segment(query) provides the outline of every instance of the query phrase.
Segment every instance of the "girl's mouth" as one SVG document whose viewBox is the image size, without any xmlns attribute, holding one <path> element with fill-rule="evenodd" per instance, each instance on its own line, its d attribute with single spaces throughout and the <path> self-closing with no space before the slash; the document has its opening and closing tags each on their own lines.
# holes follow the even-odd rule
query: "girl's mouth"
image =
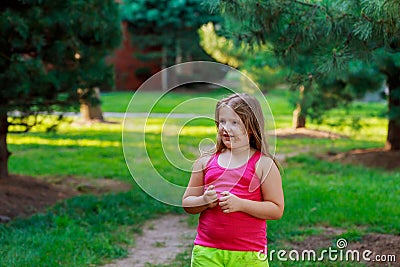
<svg viewBox="0 0 400 267">
<path fill-rule="evenodd" d="M 229 140 L 231 140 L 229 139 L 234 137 L 226 133 L 224 133 L 223 136 L 225 138 Z"/>
</svg>

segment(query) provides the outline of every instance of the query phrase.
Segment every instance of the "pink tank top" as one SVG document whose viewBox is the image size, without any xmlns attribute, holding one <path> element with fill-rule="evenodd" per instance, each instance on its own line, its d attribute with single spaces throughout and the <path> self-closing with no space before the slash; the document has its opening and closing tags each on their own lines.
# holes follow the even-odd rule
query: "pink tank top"
<svg viewBox="0 0 400 267">
<path fill-rule="evenodd" d="M 240 251 L 257 251 L 264 250 L 267 244 L 266 231 L 266 221 L 252 216 L 242 212 L 223 213 L 219 205 L 211 209 L 207 209 L 200 214 L 197 235 L 193 244 L 227 250 Z M 227 191 L 241 198 L 257 201 L 262 201 L 262 196 L 259 177 L 255 173 L 255 165 L 261 156 L 260 152 L 257 150 L 245 165 L 235 168 L 224 168 L 218 164 L 219 153 L 213 156 L 209 161 L 204 171 L 204 178 L 205 190 L 209 185 L 214 184 L 219 198 L 221 192 Z"/>
</svg>

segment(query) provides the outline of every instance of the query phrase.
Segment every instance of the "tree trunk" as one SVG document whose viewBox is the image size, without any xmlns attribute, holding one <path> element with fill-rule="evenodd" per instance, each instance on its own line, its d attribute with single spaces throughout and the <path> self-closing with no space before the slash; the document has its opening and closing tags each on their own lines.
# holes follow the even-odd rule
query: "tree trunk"
<svg viewBox="0 0 400 267">
<path fill-rule="evenodd" d="M 82 115 L 82 120 L 87 122 L 90 121 L 104 121 L 104 120 L 101 108 L 100 106 L 94 106 L 89 103 L 82 103 L 80 107 L 81 117 Z"/>
<path fill-rule="evenodd" d="M 82 118 L 82 120 L 86 122 L 95 121 L 99 121 L 103 122 L 104 120 L 103 114 L 102 112 L 101 105 L 99 104 L 92 104 L 90 99 L 88 100 L 81 100 L 80 111 Z M 94 88 L 94 95 L 90 97 L 95 97 L 98 101 L 95 102 L 100 102 L 100 91 L 98 87 Z M 81 89 L 81 93 L 79 90 L 78 94 L 82 95 L 84 93 Z"/>
<path fill-rule="evenodd" d="M 165 46 L 163 46 L 162 51 L 161 68 L 162 68 L 161 77 L 161 83 L 162 89 L 163 91 L 167 91 L 168 87 L 168 71 L 164 69 L 168 68 L 167 67 L 167 62 L 168 58 L 167 53 L 167 47 Z"/>
<path fill-rule="evenodd" d="M 8 159 L 11 153 L 8 151 L 7 144 L 7 140 L 6 142 L 8 130 L 7 112 L 0 112 L 0 178 L 6 178 L 9 176 L 8 167 Z"/>
<path fill-rule="evenodd" d="M 299 100 L 297 104 L 296 103 L 296 108 L 293 112 L 293 121 L 292 121 L 294 129 L 301 128 L 305 128 L 306 126 L 306 117 L 303 110 L 304 104 L 305 103 L 304 98 L 304 85 L 301 85 L 299 89 Z"/>
<path fill-rule="evenodd" d="M 400 77 L 398 73 L 394 75 L 389 76 L 387 82 L 389 90 L 388 102 L 389 116 L 388 131 L 387 138 L 385 146 L 386 149 L 394 151 L 395 150 L 400 150 L 400 91 Z"/>
</svg>

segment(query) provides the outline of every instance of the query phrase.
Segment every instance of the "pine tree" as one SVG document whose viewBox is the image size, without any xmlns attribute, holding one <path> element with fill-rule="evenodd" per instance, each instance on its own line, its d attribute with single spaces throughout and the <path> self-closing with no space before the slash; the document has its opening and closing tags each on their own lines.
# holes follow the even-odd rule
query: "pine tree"
<svg viewBox="0 0 400 267">
<path fill-rule="evenodd" d="M 303 95 L 308 95 L 311 89 L 318 98 L 307 102 L 312 106 L 318 107 L 315 103 L 322 103 L 329 100 L 327 96 L 337 95 L 337 101 L 350 102 L 356 96 L 368 90 L 373 90 L 377 88 L 383 76 L 389 89 L 388 104 L 388 116 L 389 122 L 386 148 L 393 150 L 400 150 L 400 22 L 400 0 L 378 0 L 374 1 L 362 0 L 349 1 L 339 0 L 245 0 L 220 1 L 209 1 L 210 8 L 222 12 L 229 23 L 232 36 L 240 40 L 252 43 L 260 43 L 269 42 L 274 46 L 275 54 L 294 70 L 298 88 L 304 87 Z M 361 70 L 357 73 L 349 71 L 350 65 L 359 62 L 375 70 L 375 76 L 362 77 L 369 82 L 366 87 L 358 87 L 356 92 L 350 89 L 354 87 L 353 80 L 360 81 L 360 74 L 366 71 Z"/>
<path fill-rule="evenodd" d="M 118 6 L 114 0 L 97 1 L 93 0 L 78 1 L 70 0 L 63 1 L 43 0 L 7 0 L 2 2 L 0 9 L 0 120 L 0 178 L 9 176 L 7 163 L 10 153 L 7 148 L 6 138 L 11 126 L 19 125 L 18 130 L 24 132 L 29 131 L 36 123 L 39 114 L 65 110 L 78 105 L 77 88 L 91 88 L 101 85 L 113 85 L 113 72 L 112 67 L 105 64 L 104 59 L 109 52 L 119 44 L 121 36 Z"/>
</svg>

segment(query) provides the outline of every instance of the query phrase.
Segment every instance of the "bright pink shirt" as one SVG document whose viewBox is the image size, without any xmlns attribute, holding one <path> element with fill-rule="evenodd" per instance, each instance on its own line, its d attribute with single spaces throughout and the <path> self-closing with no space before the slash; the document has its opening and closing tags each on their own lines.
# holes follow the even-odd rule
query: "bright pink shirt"
<svg viewBox="0 0 400 267">
<path fill-rule="evenodd" d="M 227 250 L 240 251 L 257 251 L 264 250 L 267 244 L 266 231 L 266 221 L 242 212 L 223 213 L 218 204 L 215 208 L 204 210 L 200 215 L 196 238 L 193 244 Z M 247 163 L 240 167 L 227 169 L 218 164 L 219 153 L 213 156 L 209 161 L 204 171 L 204 179 L 205 189 L 212 184 L 214 185 L 219 198 L 221 192 L 227 191 L 241 198 L 257 201 L 263 201 L 259 178 L 255 173 L 255 165 L 261 156 L 261 152 L 257 150 Z"/>
</svg>

